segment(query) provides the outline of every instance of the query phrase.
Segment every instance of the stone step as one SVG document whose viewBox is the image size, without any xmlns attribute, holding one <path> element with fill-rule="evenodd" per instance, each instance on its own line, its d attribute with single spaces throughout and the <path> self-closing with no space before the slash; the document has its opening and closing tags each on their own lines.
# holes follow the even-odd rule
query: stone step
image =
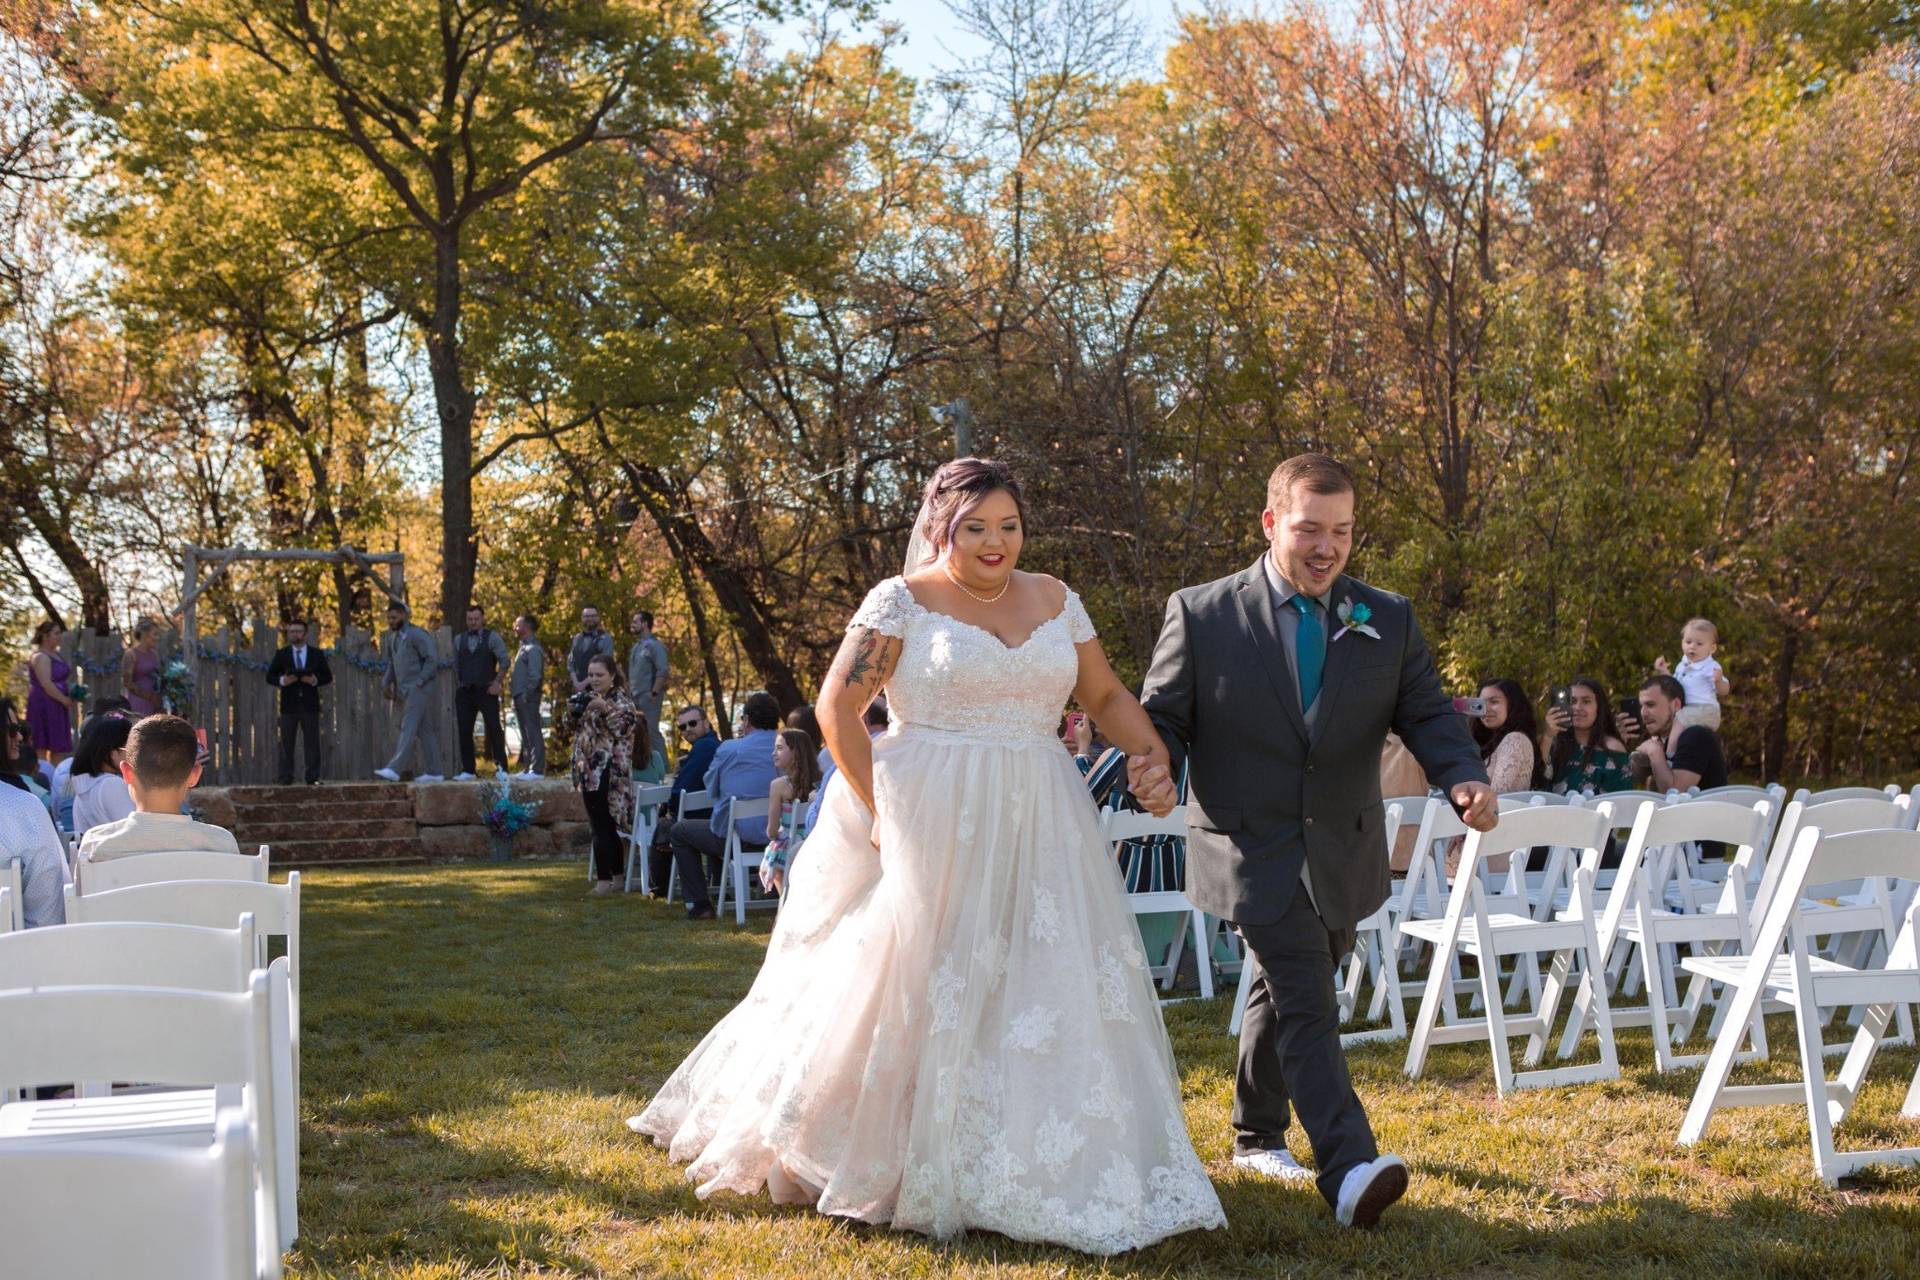
<svg viewBox="0 0 1920 1280">
<path fill-rule="evenodd" d="M 333 803 L 357 803 L 371 801 L 408 801 L 408 784 L 392 784 L 381 782 L 339 784 L 324 783 L 316 787 L 300 786 L 232 786 L 228 791 L 236 806 L 269 804 L 326 802 Z"/>
<path fill-rule="evenodd" d="M 233 806 L 238 825 L 261 823 L 325 822 L 352 819 L 379 820 L 413 820 L 413 806 L 409 800 L 402 798 L 358 801 L 341 803 L 320 801 L 267 803 L 237 802 Z"/>
<path fill-rule="evenodd" d="M 425 860 L 426 854 L 418 840 L 410 838 L 292 840 L 271 844 L 271 864 L 276 867 L 295 865 L 365 861 Z"/>
<path fill-rule="evenodd" d="M 233 829 L 236 838 L 244 844 L 268 843 L 277 847 L 285 842 L 382 839 L 413 839 L 417 829 L 411 817 L 347 818 L 337 812 L 320 819 L 286 819 L 276 814 L 271 820 L 243 817 Z"/>
</svg>

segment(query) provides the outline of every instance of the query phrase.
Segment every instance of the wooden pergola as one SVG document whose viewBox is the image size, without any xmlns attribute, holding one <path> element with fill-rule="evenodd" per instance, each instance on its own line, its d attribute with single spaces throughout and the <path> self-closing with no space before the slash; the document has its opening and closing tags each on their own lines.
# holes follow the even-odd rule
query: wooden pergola
<svg viewBox="0 0 1920 1280">
<path fill-rule="evenodd" d="M 184 652 L 191 655 L 197 652 L 196 603 L 198 596 L 216 582 L 233 564 L 243 561 L 315 562 L 359 568 L 384 589 L 389 601 L 405 601 L 404 556 L 401 552 L 369 553 L 345 546 L 334 550 L 312 549 L 281 549 L 205 548 L 189 546 L 184 549 L 181 614 Z M 376 566 L 387 567 L 384 584 Z"/>
</svg>

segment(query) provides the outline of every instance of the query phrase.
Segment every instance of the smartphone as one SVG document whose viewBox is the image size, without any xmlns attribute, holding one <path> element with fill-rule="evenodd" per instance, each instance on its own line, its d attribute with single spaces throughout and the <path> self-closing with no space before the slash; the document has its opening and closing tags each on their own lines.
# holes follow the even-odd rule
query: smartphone
<svg viewBox="0 0 1920 1280">
<path fill-rule="evenodd" d="M 1453 710 L 1458 714 L 1473 717 L 1482 717 L 1486 714 L 1487 706 L 1485 699 L 1478 697 L 1453 697 L 1452 702 Z"/>
<path fill-rule="evenodd" d="M 1554 689 L 1551 696 L 1554 707 L 1570 715 L 1571 711 L 1572 690 L 1570 685 L 1564 685 Z"/>
<path fill-rule="evenodd" d="M 1640 706 L 1638 700 L 1634 698 L 1623 698 L 1618 701 L 1618 714 L 1622 717 L 1640 723 Z"/>
</svg>

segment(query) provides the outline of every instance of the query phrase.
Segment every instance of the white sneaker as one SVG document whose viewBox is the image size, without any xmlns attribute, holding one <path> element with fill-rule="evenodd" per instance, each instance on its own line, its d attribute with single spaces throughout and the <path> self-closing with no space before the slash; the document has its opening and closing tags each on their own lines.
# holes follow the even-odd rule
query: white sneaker
<svg viewBox="0 0 1920 1280">
<path fill-rule="evenodd" d="M 428 783 L 441 782 L 445 780 L 443 776 L 436 773 L 415 774 L 414 782 L 419 783 Z"/>
<path fill-rule="evenodd" d="M 473 773 L 464 771 L 454 776 L 454 781 L 472 781 L 477 780 L 477 776 Z"/>
<path fill-rule="evenodd" d="M 1408 1186 L 1408 1170 L 1399 1156 L 1387 1154 L 1355 1167 L 1344 1178 L 1335 1208 L 1337 1222 L 1344 1226 L 1367 1228 L 1375 1225 L 1384 1211 L 1403 1196 Z"/>
<path fill-rule="evenodd" d="M 374 769 L 374 776 L 383 780 L 396 783 L 400 781 L 400 775 L 392 769 L 385 767 Z"/>
<path fill-rule="evenodd" d="M 1315 1176 L 1314 1172 L 1301 1165 L 1291 1153 L 1284 1149 L 1259 1150 L 1236 1154 L 1231 1161 L 1235 1167 L 1248 1170 L 1265 1177 L 1287 1182 L 1311 1182 Z"/>
</svg>

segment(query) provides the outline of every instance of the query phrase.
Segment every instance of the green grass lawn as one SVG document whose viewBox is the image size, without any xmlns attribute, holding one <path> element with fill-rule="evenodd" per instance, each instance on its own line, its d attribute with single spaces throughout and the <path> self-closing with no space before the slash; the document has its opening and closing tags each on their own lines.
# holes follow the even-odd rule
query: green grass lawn
<svg viewBox="0 0 1920 1280">
<path fill-rule="evenodd" d="M 1920 1276 L 1920 1170 L 1880 1172 L 1829 1192 L 1814 1179 L 1803 1110 L 1785 1107 L 1721 1112 L 1702 1146 L 1687 1151 L 1673 1142 L 1698 1072 L 1656 1077 L 1645 1031 L 1624 1034 L 1622 1080 L 1496 1099 L 1485 1046 L 1436 1049 L 1422 1082 L 1402 1078 L 1403 1045 L 1368 1045 L 1349 1056 L 1383 1148 L 1406 1156 L 1415 1175 L 1408 1198 L 1373 1233 L 1342 1231 L 1313 1191 L 1282 1189 L 1230 1169 L 1228 1122 L 1235 1044 L 1225 1033 L 1227 999 L 1167 1008 L 1192 1136 L 1218 1187 L 1230 1224 L 1224 1231 L 1188 1234 L 1139 1254 L 1104 1260 L 979 1234 L 949 1245 L 735 1197 L 699 1202 L 678 1167 L 623 1126 L 708 1027 L 748 990 L 771 922 L 687 925 L 675 909 L 634 896 L 589 900 L 579 864 L 309 872 L 305 877 L 301 1240 L 290 1262 L 295 1276 L 756 1276 L 1258 1276 L 1351 1273 L 1416 1276 Z M 1897 1114 L 1917 1061 L 1912 1050 L 1882 1054 L 1841 1146 L 1920 1145 L 1920 1125 Z M 1792 1078 L 1792 1037 L 1781 1025 L 1772 1076 Z"/>
</svg>

